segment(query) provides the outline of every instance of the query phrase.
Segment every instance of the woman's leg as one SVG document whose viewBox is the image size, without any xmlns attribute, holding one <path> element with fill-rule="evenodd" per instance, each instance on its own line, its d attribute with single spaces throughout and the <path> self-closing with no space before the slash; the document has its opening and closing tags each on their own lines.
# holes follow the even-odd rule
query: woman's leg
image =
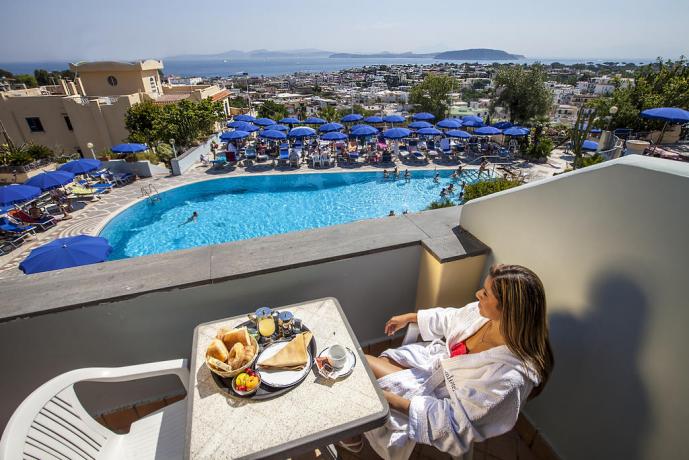
<svg viewBox="0 0 689 460">
<path fill-rule="evenodd" d="M 389 374 L 400 371 L 406 369 L 397 363 L 393 360 L 387 357 L 377 357 L 369 355 L 365 355 L 365 356 L 370 367 L 376 378 L 381 378 Z"/>
</svg>

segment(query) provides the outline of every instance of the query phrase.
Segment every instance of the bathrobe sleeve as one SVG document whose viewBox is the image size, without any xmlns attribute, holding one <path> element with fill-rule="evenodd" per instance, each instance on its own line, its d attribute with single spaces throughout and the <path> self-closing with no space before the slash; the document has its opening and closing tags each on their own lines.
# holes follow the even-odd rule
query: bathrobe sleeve
<svg viewBox="0 0 689 460">
<path fill-rule="evenodd" d="M 417 313 L 417 321 L 422 339 L 424 341 L 431 341 L 435 339 L 441 339 L 444 337 L 449 337 L 451 333 L 469 327 L 472 322 L 476 320 L 478 314 L 478 302 L 474 302 L 467 305 L 463 308 L 432 308 L 419 310 Z"/>
<path fill-rule="evenodd" d="M 532 388 L 532 382 L 515 369 L 508 366 L 499 365 L 491 375 L 455 383 L 454 376 L 445 371 L 446 383 L 451 397 L 442 399 L 432 396 L 415 396 L 411 398 L 409 413 L 408 436 L 417 442 L 431 445 L 453 456 L 458 456 L 468 451 L 473 442 L 478 442 L 507 432 L 515 425 L 521 407 Z"/>
</svg>

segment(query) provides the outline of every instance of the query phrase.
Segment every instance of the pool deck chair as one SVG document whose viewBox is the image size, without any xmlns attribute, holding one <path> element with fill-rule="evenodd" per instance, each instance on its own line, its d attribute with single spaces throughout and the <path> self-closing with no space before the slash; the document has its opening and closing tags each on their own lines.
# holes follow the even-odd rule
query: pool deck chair
<svg viewBox="0 0 689 460">
<path fill-rule="evenodd" d="M 89 415 L 76 396 L 74 385 L 79 382 L 122 382 L 170 374 L 177 375 L 187 390 L 189 375 L 186 360 L 175 360 L 115 368 L 87 368 L 75 370 L 62 374 L 45 383 L 28 396 L 15 411 L 5 428 L 0 444 L 0 459 L 87 459 L 91 460 L 114 459 L 182 459 L 184 454 L 187 400 L 182 400 L 167 406 L 133 423 L 128 434 L 116 434 L 103 426 Z"/>
<path fill-rule="evenodd" d="M 289 165 L 289 148 L 288 144 L 281 144 L 279 152 L 278 160 L 278 164 L 283 165 Z"/>
<path fill-rule="evenodd" d="M 0 220 L 0 231 L 13 235 L 35 234 L 35 226 L 31 225 L 20 225 L 13 222 L 9 218 L 2 217 Z"/>
</svg>

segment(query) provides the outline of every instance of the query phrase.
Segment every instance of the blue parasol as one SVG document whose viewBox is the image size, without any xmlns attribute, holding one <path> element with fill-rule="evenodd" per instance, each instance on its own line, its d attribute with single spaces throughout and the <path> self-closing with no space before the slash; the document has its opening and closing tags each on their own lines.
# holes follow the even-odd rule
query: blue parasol
<svg viewBox="0 0 689 460">
<path fill-rule="evenodd" d="M 134 143 L 122 143 L 124 144 L 119 144 L 112 147 L 111 150 L 114 153 L 126 154 L 133 153 L 137 153 L 142 152 L 148 150 L 148 146 L 146 144 Z"/>
<path fill-rule="evenodd" d="M 79 159 L 77 160 L 70 161 L 62 165 L 57 169 L 60 171 L 65 171 L 70 172 L 74 174 L 84 174 L 99 169 L 101 166 L 101 161 L 96 159 Z"/>
<path fill-rule="evenodd" d="M 411 123 L 407 126 L 407 127 L 411 129 L 417 129 L 430 128 L 434 126 L 430 123 L 426 121 L 415 121 Z"/>
<path fill-rule="evenodd" d="M 416 121 L 430 121 L 435 119 L 435 117 L 433 114 L 426 112 L 419 112 L 421 113 L 416 113 L 412 115 L 412 119 Z"/>
<path fill-rule="evenodd" d="M 475 135 L 497 135 L 502 134 L 502 130 L 499 129 L 492 126 L 484 126 L 476 129 L 474 132 Z"/>
<path fill-rule="evenodd" d="M 319 132 L 323 132 L 324 133 L 342 130 L 345 127 L 341 124 L 336 122 L 330 122 L 332 123 L 327 123 L 320 126 L 318 130 Z"/>
<path fill-rule="evenodd" d="M 253 122 L 256 118 L 250 115 L 246 114 L 241 114 L 233 117 L 234 122 L 235 121 L 248 122 Z"/>
<path fill-rule="evenodd" d="M 383 118 L 379 116 L 369 116 L 367 117 L 362 120 L 366 123 L 375 124 L 384 122 Z"/>
<path fill-rule="evenodd" d="M 284 124 L 290 125 L 295 124 L 300 124 L 301 122 L 298 118 L 292 117 L 287 117 L 280 120 L 279 119 L 279 123 Z"/>
<path fill-rule="evenodd" d="M 63 186 L 72 182 L 74 178 L 74 174 L 66 171 L 53 171 L 47 172 L 40 173 L 24 182 L 24 185 L 28 185 L 39 188 L 43 191 L 45 191 Z"/>
<path fill-rule="evenodd" d="M 335 141 L 344 140 L 348 138 L 349 137 L 345 134 L 337 131 L 331 131 L 321 135 L 320 139 L 328 141 Z"/>
<path fill-rule="evenodd" d="M 277 124 L 275 121 L 269 118 L 259 118 L 251 122 L 254 124 L 261 127 L 265 127 Z"/>
<path fill-rule="evenodd" d="M 261 129 L 248 122 L 242 121 L 234 121 L 227 124 L 228 128 L 233 128 L 237 130 L 249 132 L 253 132 L 258 130 Z"/>
<path fill-rule="evenodd" d="M 70 237 L 57 239 L 51 242 L 32 250 L 30 254 L 19 264 L 19 269 L 26 274 L 36 273 L 85 265 L 104 262 L 112 249 L 106 238 L 83 235 Z"/>
<path fill-rule="evenodd" d="M 383 121 L 386 123 L 403 123 L 405 122 L 405 118 L 399 115 L 394 114 L 392 115 L 387 115 L 383 117 Z"/>
<path fill-rule="evenodd" d="M 427 127 L 425 128 L 420 129 L 416 132 L 420 135 L 425 136 L 439 136 L 443 135 L 443 132 L 433 127 Z"/>
<path fill-rule="evenodd" d="M 450 130 L 445 133 L 448 137 L 464 139 L 468 139 L 472 137 L 472 135 L 465 131 L 456 129 L 454 130 Z"/>
<path fill-rule="evenodd" d="M 365 125 L 359 125 L 352 128 L 349 134 L 354 137 L 366 137 L 375 135 L 379 132 L 377 128 L 371 126 Z"/>
<path fill-rule="evenodd" d="M 446 118 L 437 123 L 436 126 L 441 128 L 450 129 L 457 129 L 461 127 L 462 125 L 462 121 L 458 119 L 452 118 Z"/>
<path fill-rule="evenodd" d="M 262 131 L 259 135 L 259 137 L 272 140 L 283 140 L 287 138 L 287 135 L 283 132 L 276 130 L 270 129 Z"/>
<path fill-rule="evenodd" d="M 584 150 L 591 151 L 596 151 L 598 148 L 598 143 L 590 140 L 585 140 L 582 145 L 582 149 Z"/>
<path fill-rule="evenodd" d="M 340 121 L 343 123 L 351 123 L 359 121 L 363 119 L 363 116 L 357 113 L 352 113 L 346 115 L 342 117 Z"/>
<path fill-rule="evenodd" d="M 219 138 L 224 141 L 230 141 L 243 139 L 249 136 L 251 134 L 245 131 L 239 130 L 235 130 L 233 131 L 226 131 L 221 134 Z"/>
<path fill-rule="evenodd" d="M 288 136 L 294 138 L 300 138 L 313 136 L 317 133 L 314 129 L 307 127 L 296 127 L 289 131 L 289 132 Z"/>
<path fill-rule="evenodd" d="M 310 124 L 321 125 L 326 123 L 328 122 L 324 119 L 316 117 L 309 117 L 305 119 L 303 123 L 306 124 Z"/>
<path fill-rule="evenodd" d="M 13 185 L 0 186 L 0 208 L 27 201 L 41 195 L 41 189 L 38 187 L 29 185 L 11 184 Z"/>
<path fill-rule="evenodd" d="M 383 136 L 387 139 L 399 139 L 407 137 L 411 134 L 411 130 L 404 128 L 391 128 L 383 131 Z"/>
</svg>

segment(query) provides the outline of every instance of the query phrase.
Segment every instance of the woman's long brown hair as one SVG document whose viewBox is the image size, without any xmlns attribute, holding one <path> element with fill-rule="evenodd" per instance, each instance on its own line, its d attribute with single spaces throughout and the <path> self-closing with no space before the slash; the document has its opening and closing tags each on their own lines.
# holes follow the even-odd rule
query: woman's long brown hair
<svg viewBox="0 0 689 460">
<path fill-rule="evenodd" d="M 524 362 L 530 363 L 535 369 L 540 379 L 540 384 L 531 391 L 530 399 L 536 396 L 543 390 L 554 365 L 554 358 L 550 344 L 546 310 L 546 299 L 543 284 L 536 274 L 523 266 L 515 265 L 493 265 L 489 272 L 492 282 L 491 288 L 498 301 L 498 307 L 501 312 L 500 328 L 508 348 Z"/>
</svg>

